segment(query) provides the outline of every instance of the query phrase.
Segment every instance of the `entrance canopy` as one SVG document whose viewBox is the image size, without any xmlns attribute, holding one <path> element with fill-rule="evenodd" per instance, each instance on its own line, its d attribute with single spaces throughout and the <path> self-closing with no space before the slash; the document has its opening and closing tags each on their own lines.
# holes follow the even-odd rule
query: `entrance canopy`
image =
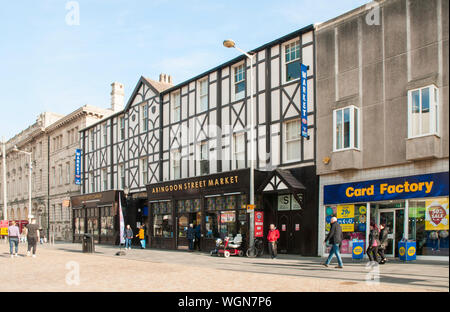
<svg viewBox="0 0 450 312">
<path fill-rule="evenodd" d="M 303 193 L 306 189 L 306 188 L 289 170 L 277 169 L 270 173 L 260 186 L 257 191 L 259 193 L 278 193 L 281 191 L 289 191 L 297 201 L 302 206 L 302 201 L 298 195 L 299 193 Z"/>
</svg>

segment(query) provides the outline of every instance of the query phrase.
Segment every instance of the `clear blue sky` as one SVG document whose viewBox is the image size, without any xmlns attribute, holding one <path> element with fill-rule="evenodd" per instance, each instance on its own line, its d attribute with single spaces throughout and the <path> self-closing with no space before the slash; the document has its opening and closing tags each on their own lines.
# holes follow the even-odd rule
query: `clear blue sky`
<svg viewBox="0 0 450 312">
<path fill-rule="evenodd" d="M 106 108 L 110 105 L 110 84 L 114 81 L 125 83 L 125 96 L 127 100 L 141 75 L 157 80 L 161 72 L 171 74 L 175 83 L 179 83 L 237 56 L 237 50 L 222 48 L 222 40 L 232 37 L 242 49 L 250 50 L 310 24 L 325 21 L 366 3 L 369 0 L 282 0 L 237 1 L 231 0 L 187 1 L 163 0 L 79 0 L 80 26 L 69 26 L 66 22 L 66 0 L 19 0 L 11 1 L 1 0 L 0 13 L 0 103 L 2 110 L 0 124 L 0 135 L 8 139 L 32 124 L 40 113 L 46 111 L 67 114 L 85 104 Z"/>
</svg>

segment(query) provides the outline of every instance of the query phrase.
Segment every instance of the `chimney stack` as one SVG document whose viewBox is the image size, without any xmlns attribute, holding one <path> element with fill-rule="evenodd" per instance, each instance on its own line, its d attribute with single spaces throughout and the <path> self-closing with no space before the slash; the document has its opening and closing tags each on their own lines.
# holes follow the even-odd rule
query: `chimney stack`
<svg viewBox="0 0 450 312">
<path fill-rule="evenodd" d="M 111 109 L 115 112 L 117 112 L 123 110 L 124 106 L 124 85 L 118 82 L 114 82 L 110 85 L 112 86 L 111 97 Z"/>
<path fill-rule="evenodd" d="M 173 84 L 172 77 L 169 75 L 162 73 L 159 76 L 159 82 L 167 84 Z"/>
</svg>

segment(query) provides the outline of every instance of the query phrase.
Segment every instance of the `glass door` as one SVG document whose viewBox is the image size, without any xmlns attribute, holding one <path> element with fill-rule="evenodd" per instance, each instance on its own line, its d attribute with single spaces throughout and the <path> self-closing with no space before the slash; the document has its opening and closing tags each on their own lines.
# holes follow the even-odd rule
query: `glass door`
<svg viewBox="0 0 450 312">
<path fill-rule="evenodd" d="M 396 233 L 395 228 L 395 210 L 381 210 L 383 211 L 379 211 L 378 219 L 380 224 L 385 222 L 388 233 L 388 239 L 386 248 L 385 253 L 386 256 L 393 257 L 395 256 L 394 251 L 395 253 L 395 237 L 394 233 Z"/>
</svg>

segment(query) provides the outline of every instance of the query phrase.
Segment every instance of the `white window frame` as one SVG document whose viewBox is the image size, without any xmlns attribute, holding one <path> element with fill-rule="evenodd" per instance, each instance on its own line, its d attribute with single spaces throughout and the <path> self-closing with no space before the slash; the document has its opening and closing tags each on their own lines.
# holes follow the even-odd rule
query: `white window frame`
<svg viewBox="0 0 450 312">
<path fill-rule="evenodd" d="M 119 136 L 119 140 L 121 141 L 125 140 L 125 118 L 126 117 L 122 116 L 120 117 L 119 118 L 118 128 Z"/>
<path fill-rule="evenodd" d="M 332 127 L 333 135 L 333 152 L 343 151 L 348 150 L 361 150 L 361 116 L 360 109 L 354 105 L 350 105 L 342 108 L 336 109 L 333 112 L 333 129 Z M 349 147 L 342 147 L 337 149 L 336 126 L 337 127 L 336 121 L 337 123 L 337 111 L 343 111 L 346 109 L 350 109 L 350 140 Z M 357 142 L 355 142 L 355 119 L 354 121 L 355 113 L 355 109 L 357 113 L 357 129 L 356 129 L 358 136 Z M 344 131 L 342 131 L 342 145 L 344 142 L 343 137 L 344 135 Z"/>
<path fill-rule="evenodd" d="M 433 84 L 425 86 L 419 88 L 408 90 L 408 139 L 434 135 L 439 136 L 439 120 L 440 116 L 439 105 L 439 101 L 440 97 L 439 92 L 439 88 Z M 420 110 L 422 110 L 422 90 L 430 87 L 430 128 L 433 130 L 428 133 L 423 133 L 422 128 L 422 112 L 420 112 L 419 119 L 419 135 L 412 135 L 412 93 L 415 91 L 419 91 Z"/>
<path fill-rule="evenodd" d="M 208 77 L 205 78 L 201 79 L 200 79 L 197 86 L 198 88 L 198 94 L 197 103 L 198 101 L 197 110 L 197 114 L 200 113 L 202 113 L 208 111 L 209 107 L 209 94 Z M 203 94 L 201 93 L 202 89 L 201 87 L 202 83 L 206 83 L 206 90 L 207 90 L 206 94 Z M 202 107 L 202 103 L 201 101 L 205 96 L 206 98 L 206 108 L 203 109 Z"/>
<path fill-rule="evenodd" d="M 181 92 L 179 91 L 175 91 L 177 92 L 172 93 L 172 104 L 173 102 L 172 109 L 172 123 L 177 122 L 179 122 L 181 119 Z M 176 100 L 178 97 L 178 101 Z"/>
<path fill-rule="evenodd" d="M 119 167 L 119 181 L 120 189 L 124 189 L 125 187 L 126 180 L 125 179 L 125 166 L 124 164 L 120 164 Z"/>
<path fill-rule="evenodd" d="M 245 160 L 246 152 L 245 148 L 246 146 L 246 133 L 244 132 L 238 132 L 233 134 L 232 151 L 232 164 L 233 162 L 232 168 L 237 169 L 243 169 L 247 167 L 247 164 Z M 243 137 L 244 139 L 244 150 L 240 152 L 237 152 L 236 145 L 238 136 L 239 137 Z M 243 161 L 244 163 L 244 167 L 242 168 L 238 166 L 238 161 Z M 238 160 L 237 157 L 238 154 L 243 154 L 243 159 Z"/>
<path fill-rule="evenodd" d="M 91 129 L 90 132 L 90 145 L 91 151 L 94 151 L 95 149 L 95 140 L 94 129 Z"/>
<path fill-rule="evenodd" d="M 104 146 L 105 146 L 109 145 L 106 143 L 108 143 L 107 136 L 107 124 L 103 124 L 102 126 L 103 134 L 103 140 Z"/>
<path fill-rule="evenodd" d="M 299 152 L 299 157 L 294 159 L 288 159 L 287 156 L 287 144 L 295 141 L 299 141 L 300 143 L 300 148 L 304 148 L 303 147 L 301 143 L 302 139 L 301 134 L 301 119 L 293 119 L 291 120 L 285 121 L 283 124 L 283 162 L 286 163 L 297 162 L 302 160 L 301 155 L 301 149 Z M 300 124 L 299 133 L 299 138 L 297 139 L 287 140 L 287 125 L 290 123 L 294 123 L 292 122 L 297 122 Z"/>
<path fill-rule="evenodd" d="M 102 170 L 102 185 L 103 191 L 109 190 L 108 189 L 108 175 L 107 170 L 108 169 L 104 168 Z"/>
<path fill-rule="evenodd" d="M 145 186 L 148 182 L 148 159 L 146 156 L 145 158 L 141 158 L 140 163 L 141 171 L 141 175 L 142 185 L 144 185 Z"/>
<path fill-rule="evenodd" d="M 144 132 L 148 131 L 148 124 L 149 120 L 148 115 L 148 107 L 147 103 L 146 103 L 141 106 L 142 110 L 141 119 L 143 127 L 142 128 L 142 132 Z"/>
<path fill-rule="evenodd" d="M 282 83 L 284 84 L 289 83 L 300 80 L 301 76 L 299 78 L 293 79 L 288 81 L 286 76 L 287 74 L 287 65 L 293 62 L 297 61 L 301 62 L 301 50 L 302 48 L 300 44 L 300 38 L 296 37 L 296 38 L 282 44 L 281 52 L 282 64 Z M 295 59 L 288 62 L 286 62 L 286 47 L 296 43 L 297 41 L 299 45 L 299 57 Z"/>
<path fill-rule="evenodd" d="M 172 174 L 171 178 L 174 180 L 182 178 L 181 177 L 181 151 L 180 149 L 176 149 L 171 152 L 171 162 Z M 179 172 L 178 173 L 178 174 L 175 173 Z"/>
<path fill-rule="evenodd" d="M 66 184 L 70 184 L 71 169 L 70 162 L 66 162 Z"/>
<path fill-rule="evenodd" d="M 198 171 L 199 175 L 206 175 L 210 174 L 210 160 L 208 156 L 209 154 L 209 145 L 208 141 L 203 141 L 198 144 L 198 152 L 199 150 L 198 159 Z M 208 161 L 208 172 L 204 173 L 202 173 L 201 168 L 202 161 Z M 206 147 L 206 159 L 203 159 L 202 147 Z"/>
<path fill-rule="evenodd" d="M 242 100 L 245 98 L 247 84 L 246 77 L 246 66 L 245 62 L 241 62 L 232 67 L 233 83 L 232 91 L 233 101 L 237 101 Z M 236 85 L 243 82 L 245 86 L 244 90 L 239 93 L 238 94 L 242 93 L 242 97 L 238 98 L 237 97 L 236 89 Z M 241 67 L 243 76 L 241 80 L 238 81 L 236 78 L 237 75 L 236 71 L 240 69 Z"/>
</svg>

